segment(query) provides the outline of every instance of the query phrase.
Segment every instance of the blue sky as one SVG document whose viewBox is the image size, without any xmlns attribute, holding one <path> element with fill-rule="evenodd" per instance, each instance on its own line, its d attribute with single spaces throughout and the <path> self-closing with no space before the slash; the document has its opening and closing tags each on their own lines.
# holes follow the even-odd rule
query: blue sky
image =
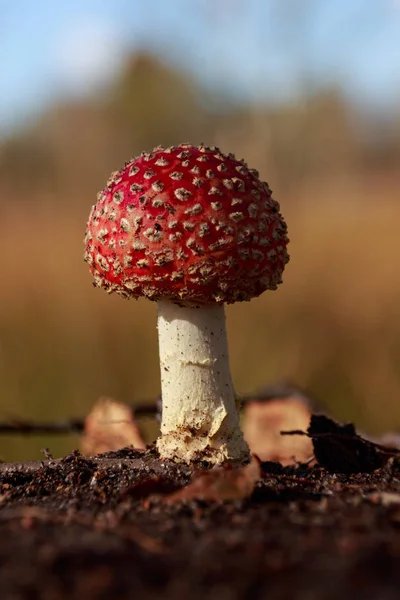
<svg viewBox="0 0 400 600">
<path fill-rule="evenodd" d="M 305 86 L 339 83 L 351 99 L 364 105 L 383 109 L 398 105 L 400 98 L 400 0 L 57 0 L 0 0 L 0 131 L 8 131 L 56 100 L 85 94 L 102 85 L 118 73 L 127 54 L 146 47 L 191 72 L 207 85 L 226 90 L 238 99 L 290 99 Z"/>
</svg>

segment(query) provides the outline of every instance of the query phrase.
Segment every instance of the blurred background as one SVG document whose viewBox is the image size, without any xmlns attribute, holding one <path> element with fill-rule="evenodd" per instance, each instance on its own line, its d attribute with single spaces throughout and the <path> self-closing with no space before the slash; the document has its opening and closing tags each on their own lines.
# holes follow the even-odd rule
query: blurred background
<svg viewBox="0 0 400 600">
<path fill-rule="evenodd" d="M 227 309 L 233 379 L 239 392 L 247 395 L 280 378 L 288 378 L 309 390 L 336 418 L 355 420 L 359 427 L 372 433 L 400 429 L 400 0 L 321 1 L 315 0 L 72 0 L 68 2 L 0 0 L 0 209 L 1 213 L 0 352 L 0 421 L 21 417 L 40 420 L 85 415 L 99 396 L 109 395 L 128 403 L 154 398 L 159 392 L 155 303 L 123 300 L 93 288 L 90 273 L 82 257 L 84 228 L 92 204 L 109 175 L 130 157 L 155 145 L 202 141 L 243 158 L 269 182 L 288 222 L 291 258 L 280 290 Z M 77 445 L 75 437 L 28 439 L 0 436 L 0 456 L 4 459 L 37 458 L 43 445 L 60 455 Z"/>
</svg>

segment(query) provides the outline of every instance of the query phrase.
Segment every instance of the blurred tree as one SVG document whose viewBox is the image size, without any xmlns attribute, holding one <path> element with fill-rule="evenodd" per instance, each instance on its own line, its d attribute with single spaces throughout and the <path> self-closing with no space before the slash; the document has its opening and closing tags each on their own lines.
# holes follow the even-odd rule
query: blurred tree
<svg viewBox="0 0 400 600">
<path fill-rule="evenodd" d="M 157 145 L 178 143 L 184 140 L 200 142 L 202 138 L 207 139 L 207 115 L 204 109 L 204 97 L 201 88 L 185 74 L 179 72 L 148 55 L 138 54 L 131 58 L 114 88 L 100 92 L 86 100 L 57 105 L 42 116 L 32 127 L 11 139 L 4 141 L 0 148 L 0 174 L 4 187 L 19 188 L 21 198 L 25 197 L 24 192 L 29 188 L 35 192 L 52 189 L 60 196 L 68 196 L 70 202 L 88 192 L 93 193 L 93 186 L 107 178 L 111 170 L 118 168 L 130 156 Z"/>
<path fill-rule="evenodd" d="M 120 77 L 112 87 L 98 91 L 87 99 L 58 105 L 49 110 L 28 129 L 0 143 L 0 194 L 5 199 L 12 189 L 15 197 L 34 202 L 36 197 L 41 203 L 45 195 L 60 202 L 67 198 L 69 205 L 90 193 L 130 156 L 159 144 L 168 145 L 184 141 L 213 143 L 236 153 L 258 168 L 264 176 L 284 193 L 314 180 L 330 180 L 345 175 L 362 179 L 366 172 L 397 170 L 400 144 L 400 129 L 398 117 L 388 116 L 384 124 L 372 114 L 367 120 L 361 118 L 345 99 L 338 88 L 318 89 L 311 87 L 290 103 L 270 105 L 261 102 L 237 105 L 205 90 L 192 78 L 144 52 L 131 57 Z"/>
<path fill-rule="evenodd" d="M 146 54 L 137 54 L 131 58 L 121 78 L 111 96 L 110 103 L 110 109 L 114 115 L 129 144 L 137 149 L 149 148 L 159 144 L 166 145 L 180 142 L 184 140 L 194 141 L 199 140 L 200 131 L 204 134 L 203 126 L 205 118 L 202 107 L 202 91 L 192 78 L 162 63 L 156 58 Z"/>
</svg>

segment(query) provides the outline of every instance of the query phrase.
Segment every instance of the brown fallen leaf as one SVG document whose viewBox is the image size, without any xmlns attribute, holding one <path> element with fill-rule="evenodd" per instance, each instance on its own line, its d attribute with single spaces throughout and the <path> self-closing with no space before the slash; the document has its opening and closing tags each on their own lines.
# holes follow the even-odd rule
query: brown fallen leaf
<svg viewBox="0 0 400 600">
<path fill-rule="evenodd" d="M 196 499 L 210 501 L 220 501 L 244 499 L 250 497 L 254 490 L 256 483 L 261 477 L 260 461 L 257 457 L 253 456 L 251 461 L 247 466 L 227 468 L 222 467 L 207 471 L 195 477 L 190 484 L 167 496 L 162 499 L 169 504 L 183 500 L 191 500 Z"/>
<path fill-rule="evenodd" d="M 145 449 L 146 445 L 142 438 L 134 419 L 132 408 L 121 403 L 109 398 L 100 398 L 95 404 L 85 420 L 84 426 L 84 430 L 81 441 L 81 448 L 84 455 L 91 456 L 129 446 L 139 449 Z"/>
<path fill-rule="evenodd" d="M 311 416 L 311 410 L 305 399 L 294 397 L 286 397 L 266 400 L 265 401 L 257 400 L 247 403 L 244 408 L 244 419 L 243 426 L 244 436 L 252 452 L 258 456 L 263 461 L 272 461 L 279 462 L 283 465 L 293 464 L 294 461 L 304 462 L 313 455 L 312 441 L 305 437 L 284 437 L 280 435 L 281 430 L 296 429 L 307 429 Z"/>
<path fill-rule="evenodd" d="M 383 466 L 388 460 L 390 456 L 383 453 L 376 444 L 358 435 L 352 423 L 339 424 L 324 415 L 313 415 L 307 432 L 312 436 L 314 452 L 318 462 L 328 470 L 332 472 L 352 473 L 365 472 L 371 472 Z"/>
<path fill-rule="evenodd" d="M 340 424 L 324 415 L 312 415 L 309 427 L 306 432 L 301 430 L 281 431 L 282 435 L 306 436 L 312 439 L 314 454 L 319 464 L 327 470 L 333 473 L 368 473 L 384 466 L 391 456 L 399 455 L 399 450 L 378 444 L 360 436 L 352 423 Z"/>
</svg>

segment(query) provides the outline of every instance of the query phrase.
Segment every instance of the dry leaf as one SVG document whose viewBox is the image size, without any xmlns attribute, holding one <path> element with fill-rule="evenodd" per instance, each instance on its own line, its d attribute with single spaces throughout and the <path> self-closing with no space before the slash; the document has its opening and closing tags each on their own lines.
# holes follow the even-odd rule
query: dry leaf
<svg viewBox="0 0 400 600">
<path fill-rule="evenodd" d="M 276 461 L 284 465 L 293 464 L 294 461 L 303 462 L 309 459 L 314 454 L 311 440 L 305 437 L 288 437 L 279 435 L 282 430 L 297 429 L 307 429 L 310 421 L 311 413 L 310 408 L 304 400 L 296 397 L 288 397 L 261 401 L 255 400 L 246 404 L 244 411 L 244 420 L 243 427 L 244 435 L 252 453 L 256 454 L 263 461 Z"/>
<path fill-rule="evenodd" d="M 197 499 L 209 501 L 219 501 L 243 499 L 251 496 L 254 490 L 255 485 L 261 476 L 261 472 L 259 460 L 253 456 L 251 462 L 244 467 L 218 468 L 203 473 L 194 478 L 189 485 L 166 497 L 165 501 L 169 503 L 184 500 L 190 500 Z"/>
<path fill-rule="evenodd" d="M 299 430 L 283 431 L 282 436 L 305 436 L 312 439 L 315 456 L 319 465 L 333 473 L 369 473 L 384 466 L 392 456 L 399 455 L 399 450 L 378 444 L 359 435 L 352 423 L 340 424 L 322 414 L 320 415 L 312 415 L 310 424 L 306 431 Z"/>
<path fill-rule="evenodd" d="M 358 435 L 352 423 L 340 424 L 324 415 L 312 415 L 310 425 L 306 431 L 312 439 L 315 456 L 319 464 L 331 472 L 340 473 L 352 473 L 371 472 L 383 466 L 388 460 L 391 454 L 385 454 L 378 445 Z"/>
<path fill-rule="evenodd" d="M 121 403 L 109 398 L 101 398 L 94 406 L 85 420 L 84 429 L 81 444 L 83 454 L 90 456 L 109 451 L 117 450 L 124 447 L 129 446 L 140 449 L 145 449 L 146 445 L 142 438 L 138 428 L 134 420 L 134 416 L 131 408 Z"/>
</svg>

